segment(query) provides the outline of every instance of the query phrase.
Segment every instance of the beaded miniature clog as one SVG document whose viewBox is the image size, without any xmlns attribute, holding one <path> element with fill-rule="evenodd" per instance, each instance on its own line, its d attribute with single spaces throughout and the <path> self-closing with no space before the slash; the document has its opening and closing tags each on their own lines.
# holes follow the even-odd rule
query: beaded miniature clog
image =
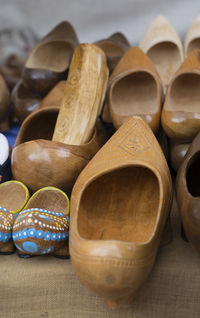
<svg viewBox="0 0 200 318">
<path fill-rule="evenodd" d="M 12 232 L 14 221 L 16 214 L 20 212 L 24 207 L 26 203 L 29 198 L 29 192 L 27 188 L 23 183 L 14 180 L 8 181 L 0 184 L 0 254 L 9 254 L 14 252 L 15 248 L 11 239 L 12 237 Z"/>
<path fill-rule="evenodd" d="M 68 257 L 68 244 L 67 244 L 69 225 L 69 200 L 66 194 L 62 191 L 54 187 L 46 187 L 38 191 L 31 197 L 24 210 L 18 214 L 13 227 L 13 235 L 12 235 L 14 243 L 17 248 L 19 256 L 24 257 L 29 257 L 35 255 L 52 254 L 62 258 Z"/>
</svg>

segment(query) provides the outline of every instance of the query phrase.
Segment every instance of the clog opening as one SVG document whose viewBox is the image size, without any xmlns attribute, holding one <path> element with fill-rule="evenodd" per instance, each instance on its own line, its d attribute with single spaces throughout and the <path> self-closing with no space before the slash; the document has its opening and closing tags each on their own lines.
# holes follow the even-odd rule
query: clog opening
<svg viewBox="0 0 200 318">
<path fill-rule="evenodd" d="M 199 113 L 200 93 L 200 75 L 192 73 L 187 73 L 185 74 L 179 75 L 174 81 L 171 87 L 171 94 L 169 95 L 169 99 L 167 105 L 167 109 L 171 110 L 182 111 L 191 112 L 195 112 Z"/>
<path fill-rule="evenodd" d="M 152 75 L 146 72 L 140 71 L 127 75 L 116 82 L 113 88 L 112 93 L 112 104 L 115 112 L 122 116 L 128 116 L 142 114 L 148 114 L 153 113 L 157 110 L 159 101 L 159 97 L 156 82 Z"/>
<path fill-rule="evenodd" d="M 21 136 L 21 137 L 18 143 L 22 143 L 30 141 L 39 139 L 52 140 L 53 135 L 56 122 L 59 110 L 55 109 L 47 109 L 49 110 L 45 110 L 37 112 L 25 122 L 27 123 L 23 125 L 23 130 Z"/>
<path fill-rule="evenodd" d="M 51 41 L 51 42 L 44 44 L 40 46 L 34 51 L 33 52 L 28 59 L 26 65 L 27 68 L 43 69 L 47 69 L 50 71 L 59 72 L 63 72 L 68 68 L 69 62 L 70 57 L 72 52 L 72 46 L 68 43 L 60 41 Z"/>
<path fill-rule="evenodd" d="M 188 163 L 188 164 L 186 172 L 186 182 L 188 191 L 191 195 L 195 197 L 199 197 L 200 195 L 200 181 L 199 183 L 200 177 L 200 152 L 197 152 L 190 160 Z"/>
<path fill-rule="evenodd" d="M 26 209 L 34 208 L 38 208 L 47 210 L 53 212 L 57 212 L 66 214 L 66 213 L 68 209 L 68 201 L 64 194 L 60 191 L 55 189 L 44 189 L 42 190 L 37 192 L 35 196 L 32 197 L 27 206 Z"/>
<path fill-rule="evenodd" d="M 168 84 L 172 76 L 180 66 L 182 61 L 181 58 L 180 52 L 178 48 L 174 43 L 166 41 L 167 42 L 162 42 L 157 44 L 150 49 L 147 54 L 155 66 L 160 76 L 162 81 L 164 84 Z"/>
<path fill-rule="evenodd" d="M 26 191 L 20 183 L 12 182 L 5 182 L 7 183 L 2 183 L 0 187 L 0 206 L 9 210 L 10 211 L 15 211 L 21 208 L 24 204 L 26 197 L 27 194 Z"/>
<path fill-rule="evenodd" d="M 127 167 L 114 170 L 101 176 L 88 185 L 84 191 L 80 202 L 78 220 L 78 231 L 80 236 L 85 239 L 92 240 L 115 240 L 139 243 L 147 242 L 151 238 L 155 228 L 159 207 L 159 198 L 160 192 L 158 179 L 150 169 L 143 167 L 136 166 L 134 167 Z"/>
<path fill-rule="evenodd" d="M 188 55 L 193 51 L 196 49 L 199 49 L 200 47 L 200 38 L 197 38 L 193 40 L 189 43 L 187 50 L 187 55 Z"/>
</svg>

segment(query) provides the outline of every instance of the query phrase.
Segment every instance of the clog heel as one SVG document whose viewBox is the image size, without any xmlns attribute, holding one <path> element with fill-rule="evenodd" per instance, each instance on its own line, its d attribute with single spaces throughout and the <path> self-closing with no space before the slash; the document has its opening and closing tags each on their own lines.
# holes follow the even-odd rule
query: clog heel
<svg viewBox="0 0 200 318">
<path fill-rule="evenodd" d="M 0 254 L 11 254 L 16 250 L 12 241 L 12 232 L 13 228 L 14 220 L 16 216 L 24 207 L 29 197 L 29 192 L 26 186 L 20 182 L 14 180 L 12 181 L 8 181 L 0 184 Z"/>
<path fill-rule="evenodd" d="M 18 251 L 19 256 L 27 258 L 31 256 L 49 254 L 64 258 L 69 258 L 67 239 L 68 239 L 69 221 L 69 200 L 66 194 L 62 191 L 54 187 L 46 187 L 36 192 L 30 199 L 24 210 L 20 212 L 15 221 L 13 228 L 13 240 Z"/>
<path fill-rule="evenodd" d="M 71 198 L 70 247 L 71 260 L 77 274 L 84 284 L 103 297 L 107 305 L 113 308 L 121 307 L 130 303 L 138 289 L 145 281 L 151 272 L 161 241 L 163 232 L 169 215 L 172 197 L 172 183 L 166 160 L 156 139 L 148 125 L 140 117 L 133 117 L 126 121 L 93 158 L 80 175 L 73 189 Z"/>
</svg>

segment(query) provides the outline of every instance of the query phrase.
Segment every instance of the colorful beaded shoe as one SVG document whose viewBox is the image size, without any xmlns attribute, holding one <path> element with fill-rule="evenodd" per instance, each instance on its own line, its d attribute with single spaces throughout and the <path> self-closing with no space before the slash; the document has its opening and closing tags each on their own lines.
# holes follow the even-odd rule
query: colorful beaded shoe
<svg viewBox="0 0 200 318">
<path fill-rule="evenodd" d="M 37 255 L 51 254 L 61 258 L 69 258 L 67 239 L 68 239 L 69 223 L 69 200 L 66 194 L 58 188 L 52 187 L 46 187 L 36 192 L 30 199 L 24 211 L 20 212 L 15 221 L 13 228 L 13 235 L 12 235 L 15 246 L 17 247 L 19 256 L 25 258 Z"/>
<path fill-rule="evenodd" d="M 27 188 L 23 183 L 16 181 L 9 181 L 4 183 L 0 184 L 0 254 L 9 254 L 14 252 L 15 248 L 11 238 L 12 238 L 12 232 L 15 216 L 22 210 L 26 203 L 29 197 L 29 192 Z"/>
</svg>

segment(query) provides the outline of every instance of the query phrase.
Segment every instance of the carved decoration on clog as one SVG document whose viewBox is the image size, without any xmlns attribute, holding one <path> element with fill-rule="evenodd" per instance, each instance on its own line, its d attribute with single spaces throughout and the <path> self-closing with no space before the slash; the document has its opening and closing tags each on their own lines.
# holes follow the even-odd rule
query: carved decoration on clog
<svg viewBox="0 0 200 318">
<path fill-rule="evenodd" d="M 12 235 L 12 229 L 14 221 L 14 214 L 10 212 L 6 209 L 2 207 L 0 207 L 0 254 L 4 249 L 5 245 L 10 241 L 11 241 Z"/>
</svg>

